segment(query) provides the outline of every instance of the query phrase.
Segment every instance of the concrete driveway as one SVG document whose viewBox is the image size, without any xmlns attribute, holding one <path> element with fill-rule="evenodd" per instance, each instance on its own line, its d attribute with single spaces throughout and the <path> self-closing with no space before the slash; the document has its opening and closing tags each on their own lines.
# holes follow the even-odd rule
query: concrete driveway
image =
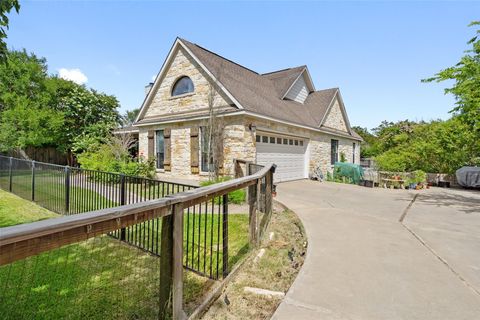
<svg viewBox="0 0 480 320">
<path fill-rule="evenodd" d="M 372 189 L 336 183 L 322 183 L 303 180 L 277 185 L 278 200 L 297 213 L 305 226 L 309 243 L 306 261 L 297 278 L 272 319 L 480 319 L 480 192 L 444 189 L 434 189 L 419 191 Z"/>
</svg>

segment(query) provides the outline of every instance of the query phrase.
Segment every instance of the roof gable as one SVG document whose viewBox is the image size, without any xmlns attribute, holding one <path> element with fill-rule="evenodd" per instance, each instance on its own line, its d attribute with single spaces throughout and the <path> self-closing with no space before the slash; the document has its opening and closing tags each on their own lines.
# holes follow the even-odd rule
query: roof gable
<svg viewBox="0 0 480 320">
<path fill-rule="evenodd" d="M 338 97 L 341 110 L 344 115 L 346 126 L 348 130 L 347 135 L 353 136 L 338 88 L 315 91 L 310 75 L 306 66 L 281 70 L 264 74 L 260 74 L 186 40 L 177 38 L 155 81 L 153 88 L 143 102 L 141 111 L 137 120 L 141 119 L 145 106 L 149 104 L 158 81 L 161 77 L 167 63 L 171 58 L 172 50 L 178 46 L 182 46 L 188 54 L 192 57 L 211 79 L 233 103 L 240 110 L 254 116 L 263 116 L 297 125 L 319 129 L 322 125 L 335 97 Z M 302 103 L 292 100 L 284 99 L 300 78 L 306 85 L 311 91 Z"/>
</svg>

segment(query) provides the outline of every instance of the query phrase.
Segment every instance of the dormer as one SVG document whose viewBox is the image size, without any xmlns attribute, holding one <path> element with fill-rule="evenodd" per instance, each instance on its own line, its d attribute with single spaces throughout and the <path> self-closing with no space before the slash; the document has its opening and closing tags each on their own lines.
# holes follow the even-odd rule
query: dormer
<svg viewBox="0 0 480 320">
<path fill-rule="evenodd" d="M 315 91 L 313 83 L 309 73 L 307 67 L 304 67 L 303 71 L 302 71 L 291 85 L 286 91 L 283 96 L 282 99 L 295 101 L 303 104 L 307 98 L 310 93 Z"/>
</svg>

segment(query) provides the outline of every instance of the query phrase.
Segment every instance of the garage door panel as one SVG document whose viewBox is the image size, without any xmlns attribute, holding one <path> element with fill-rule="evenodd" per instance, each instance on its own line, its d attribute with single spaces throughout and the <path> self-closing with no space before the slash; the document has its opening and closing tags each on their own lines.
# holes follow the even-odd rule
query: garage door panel
<svg viewBox="0 0 480 320">
<path fill-rule="evenodd" d="M 291 140 L 298 145 L 282 144 L 277 144 L 278 138 L 283 142 L 284 137 L 275 135 L 258 133 L 257 136 L 257 163 L 265 165 L 271 163 L 275 163 L 277 166 L 273 181 L 278 182 L 305 178 L 305 158 L 307 141 L 305 140 L 297 138 L 287 138 L 288 143 Z M 267 143 L 261 141 L 263 136 L 268 136 Z M 270 143 L 270 137 L 275 137 L 274 143 Z"/>
</svg>

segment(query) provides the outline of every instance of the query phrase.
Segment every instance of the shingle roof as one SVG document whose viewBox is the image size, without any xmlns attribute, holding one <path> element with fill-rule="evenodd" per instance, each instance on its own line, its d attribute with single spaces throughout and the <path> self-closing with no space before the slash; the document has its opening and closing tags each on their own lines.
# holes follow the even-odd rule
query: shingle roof
<svg viewBox="0 0 480 320">
<path fill-rule="evenodd" d="M 308 96 L 304 104 L 293 101 L 281 99 L 281 98 L 307 66 L 301 66 L 272 72 L 264 74 L 260 74 L 186 40 L 179 39 L 247 111 L 281 120 L 287 121 L 302 125 L 319 128 L 324 117 L 333 99 L 338 91 L 338 88 L 326 89 L 313 92 Z"/>
</svg>

